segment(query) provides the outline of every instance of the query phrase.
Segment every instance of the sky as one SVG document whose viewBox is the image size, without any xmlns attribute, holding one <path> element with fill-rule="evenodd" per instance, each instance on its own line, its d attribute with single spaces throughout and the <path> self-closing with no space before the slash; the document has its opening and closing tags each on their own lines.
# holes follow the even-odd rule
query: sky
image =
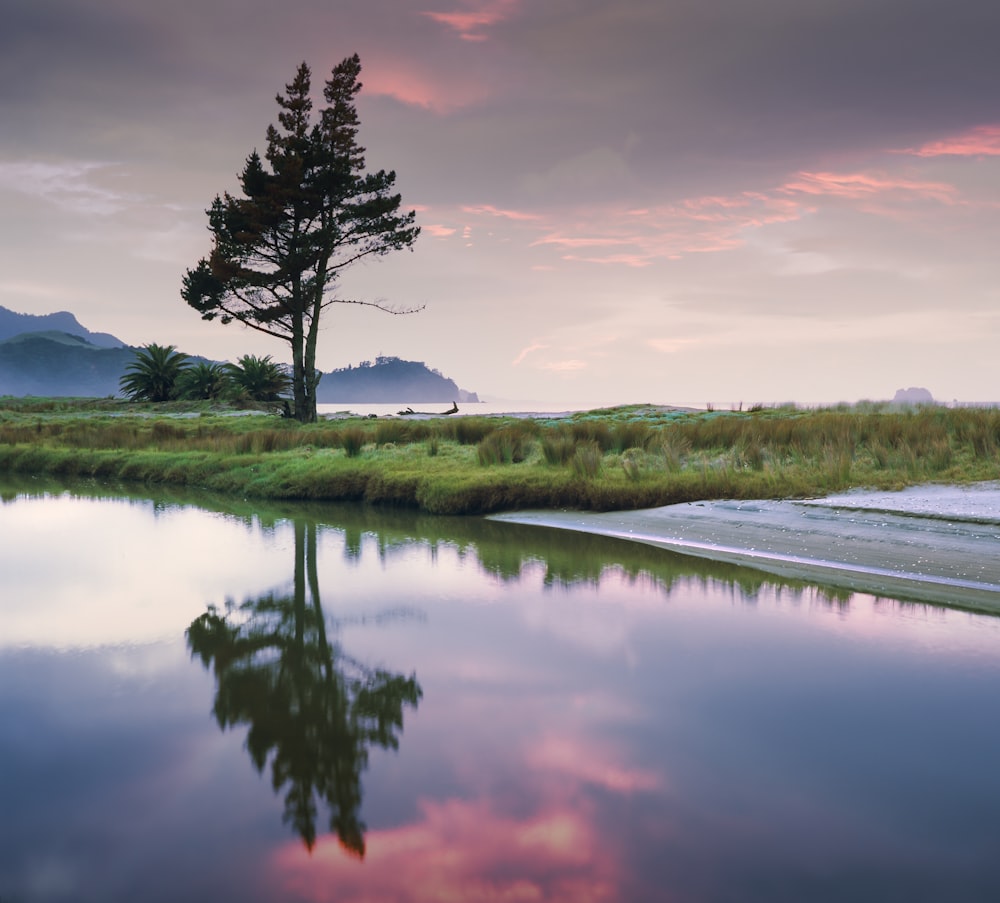
<svg viewBox="0 0 1000 903">
<path fill-rule="evenodd" d="M 319 88 L 336 63 L 355 52 L 361 56 L 360 135 L 370 169 L 394 169 L 405 209 L 415 209 L 422 233 L 413 249 L 351 268 L 341 280 L 344 295 L 424 310 L 405 317 L 334 304 L 324 318 L 317 363 L 324 371 L 385 355 L 423 361 L 483 398 L 602 404 L 824 403 L 890 398 L 898 387 L 921 386 L 943 401 L 1000 400 L 1000 3 L 989 0 L 257 0 L 0 0 L 0 305 L 25 314 L 69 310 L 90 330 L 110 332 L 132 345 L 156 342 L 219 360 L 251 353 L 289 360 L 287 345 L 236 324 L 205 322 L 179 298 L 182 274 L 211 250 L 205 211 L 216 194 L 238 190 L 236 175 L 278 114 L 274 99 L 305 60 Z"/>
</svg>

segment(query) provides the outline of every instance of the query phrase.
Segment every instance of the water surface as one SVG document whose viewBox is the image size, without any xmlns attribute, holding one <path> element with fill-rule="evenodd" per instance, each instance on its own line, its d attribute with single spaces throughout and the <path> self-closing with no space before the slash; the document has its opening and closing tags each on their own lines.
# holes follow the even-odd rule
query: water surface
<svg viewBox="0 0 1000 903">
<path fill-rule="evenodd" d="M 619 541 L 472 519 L 444 519 L 331 505 L 266 507 L 201 498 L 132 499 L 104 491 L 20 486 L 1 493 L 0 533 L 0 901 L 394 900 L 738 901 L 1000 899 L 1000 718 L 1000 619 L 797 584 Z"/>
</svg>

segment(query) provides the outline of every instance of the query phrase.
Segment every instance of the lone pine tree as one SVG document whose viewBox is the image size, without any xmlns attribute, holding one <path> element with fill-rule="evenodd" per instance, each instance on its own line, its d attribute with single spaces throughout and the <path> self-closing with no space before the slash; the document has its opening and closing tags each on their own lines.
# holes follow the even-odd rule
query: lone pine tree
<svg viewBox="0 0 1000 903">
<path fill-rule="evenodd" d="M 327 104 L 312 121 L 311 72 L 303 62 L 283 95 L 277 95 L 279 127 L 268 126 L 266 162 L 254 150 L 239 177 L 242 196 L 217 195 L 207 213 L 213 240 L 212 252 L 183 276 L 181 297 L 207 320 L 235 321 L 289 343 L 291 349 L 294 416 L 303 423 L 316 420 L 316 347 L 321 315 L 332 304 L 357 304 L 396 314 L 414 312 L 378 302 L 345 297 L 338 293 L 338 280 L 345 269 L 360 260 L 411 247 L 421 230 L 414 224 L 416 211 L 400 212 L 401 196 L 394 192 L 395 171 L 366 172 L 364 149 L 357 142 L 359 120 L 354 100 L 361 89 L 359 57 L 355 54 L 335 66 L 323 92 Z"/>
</svg>

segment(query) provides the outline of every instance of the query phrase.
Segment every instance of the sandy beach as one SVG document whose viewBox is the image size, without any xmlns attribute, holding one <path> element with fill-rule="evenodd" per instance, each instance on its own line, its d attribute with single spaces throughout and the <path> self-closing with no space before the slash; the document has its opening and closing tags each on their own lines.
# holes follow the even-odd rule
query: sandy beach
<svg viewBox="0 0 1000 903">
<path fill-rule="evenodd" d="M 529 511 L 494 515 L 495 520 L 553 527 L 627 539 L 692 555 L 750 566 L 771 573 L 868 593 L 1000 613 L 1000 482 L 963 486 L 919 486 L 896 492 L 855 492 L 809 500 L 710 501 L 623 512 Z"/>
</svg>

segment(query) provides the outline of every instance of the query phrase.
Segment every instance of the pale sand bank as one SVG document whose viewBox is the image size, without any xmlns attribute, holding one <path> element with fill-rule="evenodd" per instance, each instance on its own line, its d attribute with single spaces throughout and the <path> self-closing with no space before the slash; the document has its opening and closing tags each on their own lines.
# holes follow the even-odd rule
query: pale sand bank
<svg viewBox="0 0 1000 903">
<path fill-rule="evenodd" d="M 1000 483 L 989 483 L 966 487 L 924 486 L 893 493 L 854 492 L 815 500 L 708 501 L 635 511 L 598 513 L 565 511 L 514 512 L 493 516 L 495 520 L 537 525 L 629 539 L 682 553 L 745 565 L 779 575 L 879 595 L 938 603 L 1000 613 Z"/>
</svg>

